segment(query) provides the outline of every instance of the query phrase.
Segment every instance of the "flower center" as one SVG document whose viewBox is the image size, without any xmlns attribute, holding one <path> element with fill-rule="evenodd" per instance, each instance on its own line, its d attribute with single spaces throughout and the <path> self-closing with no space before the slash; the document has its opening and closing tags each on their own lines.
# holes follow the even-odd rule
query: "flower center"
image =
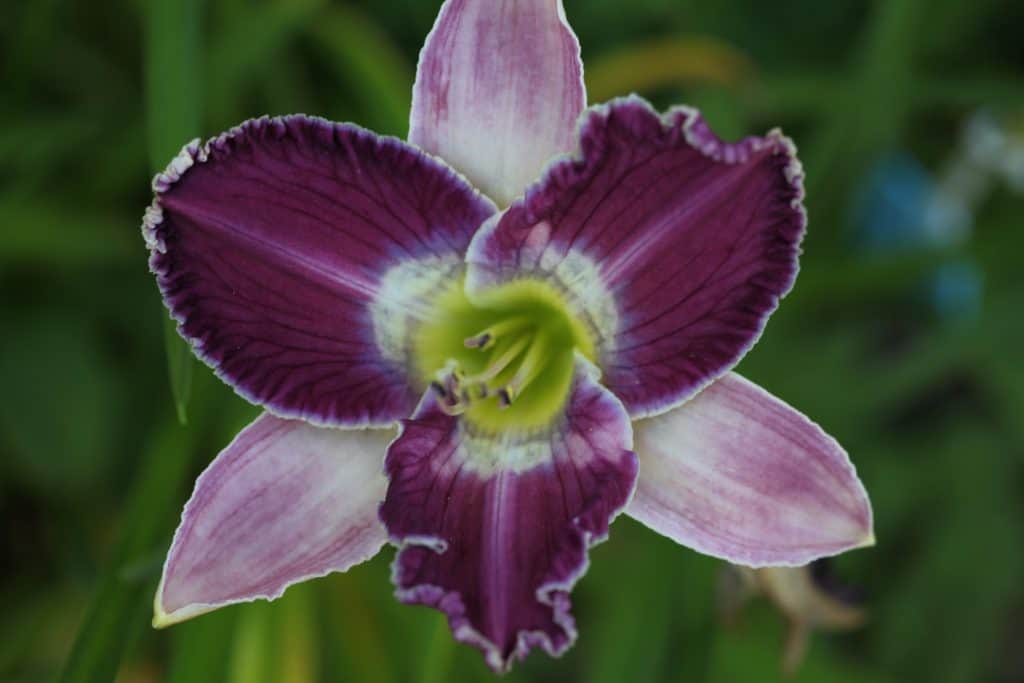
<svg viewBox="0 0 1024 683">
<path fill-rule="evenodd" d="M 467 375 L 457 366 L 446 373 L 446 385 L 435 381 L 433 385 L 445 401 L 445 405 L 454 414 L 461 413 L 474 398 L 484 399 L 496 395 L 500 406 L 507 408 L 541 372 L 552 358 L 551 337 L 545 330 L 525 316 L 514 316 L 505 319 L 464 340 L 465 347 L 490 353 L 482 371 Z"/>
<path fill-rule="evenodd" d="M 470 301 L 460 281 L 437 299 L 429 321 L 421 325 L 414 338 L 415 360 L 421 376 L 436 394 L 443 409 L 453 415 L 463 415 L 475 428 L 491 432 L 515 428 L 531 430 L 547 426 L 563 407 L 571 385 L 576 349 L 592 359 L 593 345 L 590 333 L 569 311 L 560 293 L 545 283 L 532 280 L 521 280 L 492 289 Z"/>
</svg>

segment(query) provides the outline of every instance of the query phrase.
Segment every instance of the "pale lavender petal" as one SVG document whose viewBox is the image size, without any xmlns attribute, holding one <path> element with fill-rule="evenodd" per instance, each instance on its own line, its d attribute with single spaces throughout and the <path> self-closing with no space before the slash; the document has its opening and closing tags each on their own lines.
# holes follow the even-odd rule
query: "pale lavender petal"
<svg viewBox="0 0 1024 683">
<path fill-rule="evenodd" d="M 799 565 L 874 542 L 870 501 L 843 447 L 806 417 L 756 385 L 733 373 L 726 374 L 687 403 L 663 415 L 635 422 L 636 449 L 641 459 L 641 472 L 636 495 L 627 513 L 661 534 L 698 551 L 744 565 Z"/>
<path fill-rule="evenodd" d="M 412 106 L 409 141 L 445 159 L 502 206 L 506 205 L 535 180 L 551 157 L 573 149 L 576 120 L 586 104 L 579 44 L 565 17 L 561 0 L 446 0 L 420 55 Z"/>
<path fill-rule="evenodd" d="M 632 97 L 590 110 L 583 118 L 578 156 L 553 165 L 543 179 L 499 218 L 495 216 L 474 238 L 467 257 L 469 294 L 517 278 L 544 279 L 563 292 L 595 337 L 602 380 L 624 403 L 633 419 L 658 414 L 678 405 L 736 364 L 759 336 L 770 314 L 793 283 L 804 225 L 802 171 L 791 142 L 777 131 L 729 145 L 716 139 L 695 110 L 677 108 L 660 117 L 645 101 Z"/>
<path fill-rule="evenodd" d="M 154 182 L 156 198 L 146 215 L 143 232 L 151 253 L 150 263 L 166 303 L 195 352 L 244 397 L 279 415 L 326 425 L 382 425 L 408 415 L 420 394 L 407 375 L 408 340 L 402 335 L 422 316 L 432 288 L 461 267 L 461 256 L 472 234 L 495 207 L 441 162 L 396 139 L 380 137 L 355 126 L 301 116 L 249 121 L 202 146 L 190 144 Z"/>
<path fill-rule="evenodd" d="M 199 477 L 193 495 L 187 504 L 166 561 L 155 602 L 154 626 L 163 627 L 232 603 L 279 597 L 289 585 L 345 569 L 375 556 L 387 537 L 376 512 L 387 488 L 381 461 L 394 430 L 344 430 L 314 427 L 301 421 L 280 419 L 265 413 L 242 431 Z"/>
<path fill-rule="evenodd" d="M 636 455 L 630 451 L 631 425 L 619 401 L 599 384 L 589 370 L 578 370 L 566 412 L 549 433 L 482 435 L 465 422 L 440 411 L 432 391 L 426 395 L 413 418 L 405 422 L 401 435 L 389 448 L 386 464 L 391 483 L 380 513 L 392 542 L 401 546 L 392 571 L 398 597 L 406 602 L 432 606 L 446 613 L 455 638 L 480 648 L 494 671 L 506 671 L 514 658 L 523 659 L 533 647 L 541 646 L 551 655 L 560 655 L 577 636 L 570 609 L 569 591 L 587 567 L 587 549 L 607 536 L 609 522 L 623 509 L 632 493 L 637 474 Z"/>
</svg>

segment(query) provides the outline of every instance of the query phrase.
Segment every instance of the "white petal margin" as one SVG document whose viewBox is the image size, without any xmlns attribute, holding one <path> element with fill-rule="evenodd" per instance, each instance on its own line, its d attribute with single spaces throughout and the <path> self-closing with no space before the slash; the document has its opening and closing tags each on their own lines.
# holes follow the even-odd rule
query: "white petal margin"
<svg viewBox="0 0 1024 683">
<path fill-rule="evenodd" d="M 700 552 L 747 566 L 796 565 L 874 543 L 871 509 L 867 494 L 843 448 L 808 418 L 751 382 L 730 372 L 686 403 L 662 415 L 634 422 L 635 448 L 641 460 L 637 493 L 626 512 L 653 530 Z"/>
<path fill-rule="evenodd" d="M 315 427 L 299 420 L 285 420 L 265 413 L 244 429 L 199 477 L 174 538 L 155 598 L 153 625 L 160 629 L 228 604 L 280 597 L 289 585 L 346 569 L 374 557 L 386 540 L 386 533 L 376 514 L 387 487 L 382 464 L 387 445 L 394 437 L 394 430 L 345 430 Z"/>
<path fill-rule="evenodd" d="M 446 160 L 500 206 L 506 206 L 537 178 L 551 157 L 574 149 L 575 124 L 586 100 L 578 40 L 567 22 L 561 0 L 446 0 L 421 52 L 413 95 L 409 141 Z"/>
</svg>

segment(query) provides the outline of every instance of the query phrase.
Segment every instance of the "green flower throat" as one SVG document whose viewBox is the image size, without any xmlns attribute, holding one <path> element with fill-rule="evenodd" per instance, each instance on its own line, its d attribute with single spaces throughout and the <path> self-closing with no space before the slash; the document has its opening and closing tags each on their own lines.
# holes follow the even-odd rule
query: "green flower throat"
<svg viewBox="0 0 1024 683">
<path fill-rule="evenodd" d="M 419 326 L 414 338 L 415 361 L 423 381 L 439 395 L 442 407 L 449 413 L 463 415 L 477 430 L 498 432 L 510 429 L 531 430 L 547 427 L 563 408 L 573 379 L 576 350 L 593 361 L 594 347 L 592 334 L 570 311 L 561 293 L 547 283 L 524 279 L 505 284 L 468 298 L 462 280 L 448 289 L 436 299 L 430 319 Z"/>
</svg>

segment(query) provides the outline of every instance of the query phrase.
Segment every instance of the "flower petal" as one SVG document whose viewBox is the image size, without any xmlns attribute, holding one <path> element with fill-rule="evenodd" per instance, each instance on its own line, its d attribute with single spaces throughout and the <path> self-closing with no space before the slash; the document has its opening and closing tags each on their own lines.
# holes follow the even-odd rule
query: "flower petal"
<svg viewBox="0 0 1024 683">
<path fill-rule="evenodd" d="M 798 565 L 874 542 L 870 502 L 850 460 L 839 444 L 803 415 L 741 376 L 730 372 L 683 406 L 663 415 L 635 423 L 636 447 L 642 461 L 637 493 L 627 513 L 654 530 L 693 549 L 743 565 Z"/>
<path fill-rule="evenodd" d="M 538 177 L 550 157 L 573 149 L 575 125 L 586 100 L 578 42 L 565 17 L 561 0 L 446 0 L 420 54 L 411 112 L 410 141 L 449 162 L 498 203 L 507 206 L 527 185 Z"/>
<path fill-rule="evenodd" d="M 802 171 L 791 142 L 777 132 L 729 145 L 716 139 L 695 110 L 676 108 L 661 118 L 641 99 L 633 97 L 590 110 L 583 120 L 578 157 L 556 163 L 526 197 L 480 229 L 469 248 L 468 289 L 472 293 L 515 278 L 545 279 L 563 291 L 594 334 L 604 384 L 621 399 L 634 419 L 657 414 L 678 405 L 736 364 L 759 336 L 767 319 L 795 279 L 800 242 L 804 229 Z"/>
<path fill-rule="evenodd" d="M 343 571 L 374 556 L 386 540 L 385 530 L 375 515 L 387 487 L 380 463 L 393 430 L 339 430 L 314 427 L 301 421 L 284 420 L 265 413 L 243 430 L 198 478 L 194 493 L 186 506 L 166 561 L 155 602 L 154 626 L 163 627 L 232 603 L 277 598 L 292 584 L 332 572 Z"/>
<path fill-rule="evenodd" d="M 151 252 L 150 264 L 170 311 L 198 354 L 244 397 L 283 417 L 299 417 L 318 424 L 381 425 L 405 417 L 414 406 L 419 390 L 411 385 L 405 370 L 408 322 L 424 315 L 423 301 L 452 270 L 461 268 L 461 255 L 475 229 L 495 208 L 446 166 L 399 140 L 379 137 L 358 127 L 299 116 L 249 121 L 202 146 L 192 142 L 154 182 L 156 197 L 145 218 L 143 232 Z"/>
<path fill-rule="evenodd" d="M 385 465 L 391 480 L 381 514 L 392 542 L 401 546 L 392 571 L 398 597 L 406 602 L 432 606 L 446 613 L 455 638 L 480 648 L 494 671 L 504 671 L 538 645 L 554 656 L 571 646 L 576 634 L 570 611 L 569 591 L 587 567 L 587 549 L 607 536 L 609 522 L 623 509 L 632 494 L 637 474 L 636 455 L 630 451 L 631 427 L 619 401 L 597 383 L 592 366 L 584 370 L 581 360 L 564 416 L 549 434 L 476 434 L 468 422 L 445 414 L 429 392 L 389 450 Z"/>
</svg>

